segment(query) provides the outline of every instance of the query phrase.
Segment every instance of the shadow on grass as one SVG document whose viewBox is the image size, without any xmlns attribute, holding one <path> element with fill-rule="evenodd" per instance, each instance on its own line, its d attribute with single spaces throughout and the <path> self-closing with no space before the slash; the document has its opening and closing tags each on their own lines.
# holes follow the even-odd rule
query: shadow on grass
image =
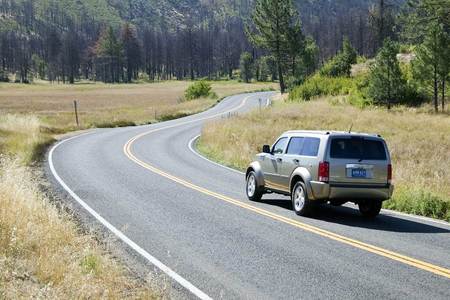
<svg viewBox="0 0 450 300">
<path fill-rule="evenodd" d="M 329 205 L 323 204 L 317 206 L 313 214 L 310 218 L 312 219 L 354 227 L 357 227 L 382 231 L 410 233 L 450 233 L 450 229 L 446 229 L 441 227 L 431 225 L 399 217 L 387 215 L 382 212 L 380 214 L 377 218 L 371 220 L 363 217 L 356 208 L 346 206 L 336 207 Z M 263 204 L 281 207 L 281 208 L 292 211 L 292 202 L 288 199 L 264 199 L 259 203 Z"/>
</svg>

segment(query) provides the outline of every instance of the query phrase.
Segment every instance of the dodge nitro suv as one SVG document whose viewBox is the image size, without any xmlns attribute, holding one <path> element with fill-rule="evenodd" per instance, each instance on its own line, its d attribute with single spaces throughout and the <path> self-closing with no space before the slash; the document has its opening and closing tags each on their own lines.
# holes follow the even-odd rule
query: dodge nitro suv
<svg viewBox="0 0 450 300">
<path fill-rule="evenodd" d="M 291 197 L 292 202 L 295 213 L 302 216 L 310 214 L 314 203 L 328 203 L 337 206 L 350 202 L 357 204 L 363 216 L 371 218 L 375 217 L 380 213 L 382 202 L 389 199 L 393 194 L 392 175 L 392 167 L 389 152 L 385 141 L 378 135 L 356 133 L 316 131 L 290 131 L 283 134 L 271 148 L 268 144 L 263 146 L 263 153 L 257 155 L 255 161 L 251 163 L 246 172 L 246 191 L 248 198 L 252 201 L 260 201 L 264 193 L 278 193 Z"/>
</svg>

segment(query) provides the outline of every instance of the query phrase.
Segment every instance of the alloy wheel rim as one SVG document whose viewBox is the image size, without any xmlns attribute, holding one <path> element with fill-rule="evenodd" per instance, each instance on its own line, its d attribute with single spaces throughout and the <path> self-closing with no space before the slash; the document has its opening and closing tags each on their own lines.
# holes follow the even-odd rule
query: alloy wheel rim
<svg viewBox="0 0 450 300">
<path fill-rule="evenodd" d="M 253 174 L 249 176 L 247 184 L 247 192 L 250 197 L 254 196 L 256 188 L 256 181 L 254 176 Z"/>
<path fill-rule="evenodd" d="M 295 210 L 297 211 L 301 211 L 303 208 L 305 204 L 305 197 L 303 189 L 301 186 L 298 186 L 295 191 L 294 196 L 294 202 Z"/>
</svg>

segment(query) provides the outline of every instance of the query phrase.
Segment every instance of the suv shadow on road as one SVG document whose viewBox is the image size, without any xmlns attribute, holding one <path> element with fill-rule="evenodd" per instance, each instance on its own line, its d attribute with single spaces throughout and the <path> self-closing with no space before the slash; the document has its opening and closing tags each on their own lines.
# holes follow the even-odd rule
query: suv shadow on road
<svg viewBox="0 0 450 300">
<path fill-rule="evenodd" d="M 385 231 L 409 233 L 450 233 L 450 229 L 445 229 L 441 227 L 435 226 L 397 217 L 391 215 L 387 215 L 382 212 L 378 217 L 372 220 L 369 220 L 360 215 L 358 209 L 347 206 L 336 207 L 323 204 L 319 205 L 320 209 L 315 209 L 314 214 L 309 218 L 312 219 L 349 226 Z M 288 199 L 264 199 L 259 203 L 268 205 L 277 206 L 288 210 L 292 210 L 292 202 Z"/>
</svg>

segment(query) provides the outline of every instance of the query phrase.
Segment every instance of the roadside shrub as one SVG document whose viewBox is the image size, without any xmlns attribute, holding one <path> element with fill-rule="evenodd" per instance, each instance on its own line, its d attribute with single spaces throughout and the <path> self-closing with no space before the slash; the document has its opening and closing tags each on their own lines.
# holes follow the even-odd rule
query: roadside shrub
<svg viewBox="0 0 450 300">
<path fill-rule="evenodd" d="M 105 122 L 95 123 L 94 122 L 93 127 L 98 128 L 110 128 L 129 127 L 135 126 L 138 125 L 134 122 L 125 120 L 115 120 L 117 121 Z"/>
<path fill-rule="evenodd" d="M 303 76 L 287 76 L 285 80 L 286 85 L 289 91 L 291 91 L 296 87 L 304 83 L 305 79 Z"/>
<path fill-rule="evenodd" d="M 212 91 L 212 89 L 211 85 L 207 82 L 203 80 L 191 84 L 185 92 L 185 96 L 186 100 L 192 100 L 197 99 L 203 97 L 211 97 L 215 95 Z"/>
<path fill-rule="evenodd" d="M 362 64 L 366 63 L 368 59 L 367 58 L 367 57 L 359 55 L 358 54 L 356 63 L 358 64 Z"/>
<path fill-rule="evenodd" d="M 392 199 L 384 203 L 384 207 L 386 208 L 413 214 L 431 217 L 448 221 L 450 221 L 450 202 L 439 196 L 423 189 L 410 189 L 403 186 L 398 188 L 394 194 Z"/>
<path fill-rule="evenodd" d="M 2 70 L 0 70 L 0 82 L 8 82 L 10 81 L 7 73 Z"/>
<path fill-rule="evenodd" d="M 351 45 L 348 39 L 344 38 L 343 47 L 341 51 L 334 57 L 325 64 L 320 71 L 321 76 L 328 76 L 332 77 L 345 76 L 349 77 L 351 74 L 351 70 L 352 64 L 357 63 L 357 53 L 355 49 Z"/>
<path fill-rule="evenodd" d="M 309 101 L 314 97 L 331 95 L 332 96 L 343 95 L 347 95 L 353 87 L 354 83 L 352 78 L 340 77 L 331 77 L 323 76 L 316 74 L 308 79 L 301 85 L 294 88 L 290 94 L 289 99 L 291 101 L 300 101 L 298 100 Z"/>
</svg>

